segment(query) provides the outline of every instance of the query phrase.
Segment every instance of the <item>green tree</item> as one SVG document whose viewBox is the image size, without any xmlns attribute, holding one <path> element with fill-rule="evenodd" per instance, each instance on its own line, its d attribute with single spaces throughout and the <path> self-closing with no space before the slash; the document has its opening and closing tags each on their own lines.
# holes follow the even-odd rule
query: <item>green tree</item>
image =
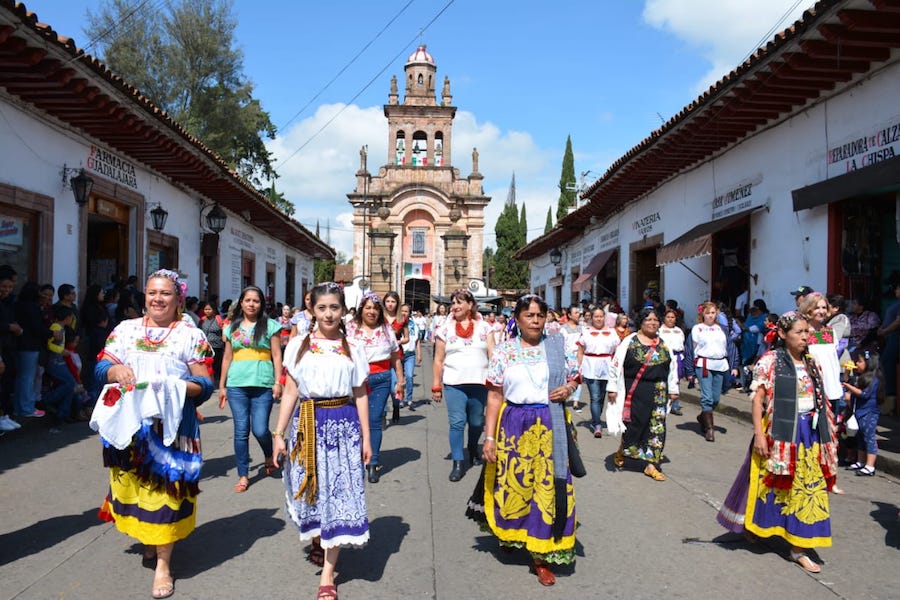
<svg viewBox="0 0 900 600">
<path fill-rule="evenodd" d="M 275 129 L 268 114 L 254 97 L 252 84 L 243 74 L 243 55 L 235 44 L 234 33 L 236 23 L 230 0 L 175 0 L 165 4 L 169 10 L 137 7 L 127 0 L 106 0 L 95 14 L 89 10 L 87 34 L 98 43 L 98 50 L 107 66 L 137 88 L 191 134 L 199 139 L 245 179 L 262 191 L 262 182 L 276 177 L 264 139 L 274 139 Z M 289 202 L 281 198 L 277 206 L 284 208 Z"/>
<path fill-rule="evenodd" d="M 519 220 L 519 240 L 518 238 L 519 247 L 523 247 L 527 242 L 527 228 L 526 207 L 523 201 L 520 213 Z"/>
<path fill-rule="evenodd" d="M 346 264 L 349 262 L 346 255 L 341 251 L 337 251 L 336 256 L 334 260 L 328 259 L 314 259 L 314 283 L 320 283 L 334 280 L 335 270 L 335 265 L 340 264 Z"/>
<path fill-rule="evenodd" d="M 544 234 L 545 234 L 552 230 L 553 226 L 552 207 L 548 207 L 546 221 L 544 230 Z"/>
<path fill-rule="evenodd" d="M 524 211 L 521 217 L 515 204 L 507 203 L 495 226 L 497 249 L 492 259 L 494 270 L 492 286 L 502 289 L 521 289 L 527 287 L 528 281 L 528 266 L 526 262 L 513 259 L 513 255 L 524 245 L 525 241 L 523 234 L 522 226 L 524 219 Z"/>
<path fill-rule="evenodd" d="M 576 200 L 576 185 L 574 165 L 574 159 L 571 141 L 571 136 L 567 136 L 566 148 L 563 159 L 561 175 L 559 185 L 560 193 L 557 210 L 556 219 L 558 221 L 566 215 L 570 207 L 575 206 Z"/>
</svg>

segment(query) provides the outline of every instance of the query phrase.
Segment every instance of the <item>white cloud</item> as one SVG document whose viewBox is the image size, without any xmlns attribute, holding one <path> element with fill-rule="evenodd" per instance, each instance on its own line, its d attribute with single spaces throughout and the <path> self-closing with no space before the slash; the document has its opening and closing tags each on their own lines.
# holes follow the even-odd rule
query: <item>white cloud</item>
<svg viewBox="0 0 900 600">
<path fill-rule="evenodd" d="M 313 230 L 318 221 L 322 238 L 329 232 L 331 245 L 352 257 L 352 211 L 346 195 L 355 188 L 355 174 L 360 165 L 359 149 L 368 144 L 368 170 L 375 175 L 380 166 L 388 162 L 387 152 L 388 130 L 382 106 L 363 108 L 353 105 L 322 105 L 314 115 L 295 124 L 266 146 L 275 154 L 276 167 L 281 176 L 276 183 L 277 189 L 296 205 L 295 218 Z M 485 194 L 493 197 L 485 212 L 485 246 L 495 246 L 493 228 L 506 200 L 510 177 L 516 172 L 518 204 L 525 201 L 531 239 L 542 232 L 548 206 L 556 204 L 558 171 L 563 146 L 551 151 L 539 148 L 529 132 L 502 131 L 492 123 L 478 123 L 476 116 L 468 111 L 458 111 L 453 126 L 452 163 L 464 178 L 472 171 L 471 148 L 477 148 L 479 153 L 479 171 L 484 175 Z M 332 119 L 331 123 L 291 159 L 287 158 Z"/>
<path fill-rule="evenodd" d="M 803 11 L 815 3 L 811 0 L 800 0 L 790 3 L 785 0 L 698 0 L 646 0 L 643 17 L 648 24 L 658 29 L 669 32 L 698 49 L 711 62 L 711 68 L 697 84 L 695 91 L 699 94 L 737 66 L 746 57 L 759 47 L 765 45 L 775 34 L 787 28 L 800 18 Z"/>
</svg>

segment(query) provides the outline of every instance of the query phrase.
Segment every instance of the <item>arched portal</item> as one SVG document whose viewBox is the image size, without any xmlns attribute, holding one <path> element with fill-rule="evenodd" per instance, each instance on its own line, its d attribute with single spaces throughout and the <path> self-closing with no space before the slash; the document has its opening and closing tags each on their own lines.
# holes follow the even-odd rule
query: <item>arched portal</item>
<svg viewBox="0 0 900 600">
<path fill-rule="evenodd" d="M 423 313 L 429 311 L 431 291 L 431 282 L 425 279 L 414 278 L 410 278 L 406 280 L 404 288 L 404 300 L 411 305 L 413 311 L 417 310 Z"/>
</svg>

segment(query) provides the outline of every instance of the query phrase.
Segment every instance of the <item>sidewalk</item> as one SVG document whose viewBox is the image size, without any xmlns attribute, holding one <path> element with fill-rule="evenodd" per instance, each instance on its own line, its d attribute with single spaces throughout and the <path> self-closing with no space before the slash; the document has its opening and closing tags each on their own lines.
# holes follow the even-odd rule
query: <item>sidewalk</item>
<svg viewBox="0 0 900 600">
<path fill-rule="evenodd" d="M 876 463 L 876 470 L 900 478 L 900 420 L 890 415 L 880 415 L 878 427 L 878 457 Z M 732 389 L 727 393 L 722 395 L 717 412 L 752 424 L 751 405 L 750 396 L 736 389 Z M 681 397 L 682 402 L 700 406 L 700 388 L 688 389 L 685 383 L 681 385 Z"/>
</svg>

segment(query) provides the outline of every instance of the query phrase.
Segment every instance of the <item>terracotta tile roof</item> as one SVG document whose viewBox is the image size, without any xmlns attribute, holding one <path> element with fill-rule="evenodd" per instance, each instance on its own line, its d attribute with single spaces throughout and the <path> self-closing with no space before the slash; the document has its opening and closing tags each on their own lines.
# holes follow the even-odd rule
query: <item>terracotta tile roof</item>
<svg viewBox="0 0 900 600">
<path fill-rule="evenodd" d="M 900 0 L 822 0 L 803 13 L 802 18 L 775 37 L 660 127 L 618 159 L 580 196 L 586 203 L 559 220 L 555 228 L 521 248 L 514 257 L 524 260 L 532 259 L 580 235 L 591 222 L 602 222 L 684 170 L 720 152 L 756 131 L 786 118 L 826 95 L 838 86 L 861 78 L 876 64 L 890 60 L 893 49 L 900 48 Z"/>
<path fill-rule="evenodd" d="M 101 61 L 78 48 L 72 39 L 58 34 L 22 4 L 7 0 L 0 0 L 0 85 L 10 94 L 66 124 L 81 130 L 94 139 L 146 165 L 186 189 L 214 201 L 238 214 L 249 209 L 252 223 L 287 244 L 315 258 L 334 258 L 335 251 L 301 224 L 270 204 L 266 197 L 245 181 L 219 157 L 134 87 L 106 67 Z"/>
</svg>

